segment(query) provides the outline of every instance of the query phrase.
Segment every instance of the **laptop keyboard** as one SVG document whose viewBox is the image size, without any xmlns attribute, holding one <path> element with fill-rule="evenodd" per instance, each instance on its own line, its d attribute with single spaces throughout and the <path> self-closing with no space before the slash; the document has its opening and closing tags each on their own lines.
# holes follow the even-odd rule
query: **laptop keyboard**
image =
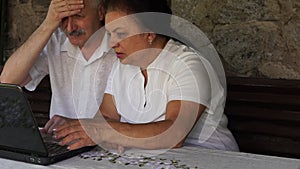
<svg viewBox="0 0 300 169">
<path fill-rule="evenodd" d="M 64 146 L 59 145 L 59 141 L 56 140 L 50 135 L 42 133 L 42 137 L 44 141 L 44 143 L 48 151 L 49 156 L 52 156 L 62 154 L 69 151 L 71 150 L 68 150 L 66 145 Z"/>
<path fill-rule="evenodd" d="M 45 145 L 48 151 L 50 157 L 51 156 L 62 154 L 69 151 L 67 148 L 67 146 L 62 146 L 57 143 L 49 142 L 45 142 Z"/>
</svg>

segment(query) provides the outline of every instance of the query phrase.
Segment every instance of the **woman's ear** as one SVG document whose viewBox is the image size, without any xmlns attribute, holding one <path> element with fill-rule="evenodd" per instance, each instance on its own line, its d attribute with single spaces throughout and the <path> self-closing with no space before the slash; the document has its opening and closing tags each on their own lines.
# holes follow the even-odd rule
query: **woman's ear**
<svg viewBox="0 0 300 169">
<path fill-rule="evenodd" d="M 150 46 L 151 46 L 156 37 L 156 34 L 154 33 L 148 33 L 147 36 L 147 40 Z"/>
</svg>

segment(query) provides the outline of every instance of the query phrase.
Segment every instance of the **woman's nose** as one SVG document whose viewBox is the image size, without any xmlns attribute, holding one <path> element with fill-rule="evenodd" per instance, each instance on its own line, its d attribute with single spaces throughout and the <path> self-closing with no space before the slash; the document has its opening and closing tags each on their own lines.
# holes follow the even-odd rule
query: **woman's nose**
<svg viewBox="0 0 300 169">
<path fill-rule="evenodd" d="M 117 38 L 115 38 L 112 36 L 111 36 L 109 44 L 111 48 L 117 47 L 119 43 L 116 39 Z"/>
</svg>

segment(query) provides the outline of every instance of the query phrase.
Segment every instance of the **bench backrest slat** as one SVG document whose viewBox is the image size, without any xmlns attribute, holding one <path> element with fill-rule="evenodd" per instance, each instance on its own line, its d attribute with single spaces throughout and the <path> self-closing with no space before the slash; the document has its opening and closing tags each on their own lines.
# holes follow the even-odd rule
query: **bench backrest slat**
<svg viewBox="0 0 300 169">
<path fill-rule="evenodd" d="M 300 158 L 300 80 L 291 80 L 252 78 L 233 77 L 227 77 L 228 92 L 228 96 L 226 101 L 225 112 L 229 120 L 228 126 L 234 135 L 242 151 L 261 154 L 281 156 L 287 157 Z"/>
</svg>

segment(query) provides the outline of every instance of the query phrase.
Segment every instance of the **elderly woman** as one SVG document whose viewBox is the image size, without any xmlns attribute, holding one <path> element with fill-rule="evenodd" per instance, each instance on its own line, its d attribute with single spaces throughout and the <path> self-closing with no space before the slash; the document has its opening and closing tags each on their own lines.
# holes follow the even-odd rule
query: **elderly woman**
<svg viewBox="0 0 300 169">
<path fill-rule="evenodd" d="M 227 128 L 227 120 L 223 112 L 226 93 L 226 89 L 210 62 L 192 48 L 178 41 L 163 33 L 175 34 L 170 27 L 171 11 L 166 0 L 109 0 L 107 3 L 106 28 L 111 37 L 110 44 L 114 50 L 118 59 L 113 66 L 99 113 L 100 115 L 93 120 L 71 121 L 63 126 L 55 129 L 55 138 L 63 138 L 61 144 L 70 144 L 69 148 L 73 149 L 88 145 L 110 143 L 108 144 L 145 149 L 156 149 L 182 147 L 185 143 L 213 149 L 238 151 L 237 145 L 231 133 Z"/>
</svg>

